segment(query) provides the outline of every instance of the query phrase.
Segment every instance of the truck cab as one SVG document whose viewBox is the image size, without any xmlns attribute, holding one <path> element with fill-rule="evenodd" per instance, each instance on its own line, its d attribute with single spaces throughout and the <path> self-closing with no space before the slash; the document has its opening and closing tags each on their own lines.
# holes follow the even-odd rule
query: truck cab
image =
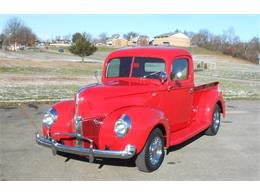
<svg viewBox="0 0 260 195">
<path fill-rule="evenodd" d="M 218 82 L 209 83 L 195 87 L 192 54 L 188 51 L 183 49 L 166 47 L 141 47 L 139 48 L 127 48 L 114 51 L 105 59 L 101 82 L 87 86 L 79 90 L 73 100 L 57 103 L 45 114 L 43 121 L 43 136 L 36 134 L 36 140 L 38 144 L 51 148 L 54 154 L 58 152 L 65 152 L 88 157 L 91 162 L 96 158 L 110 158 L 133 159 L 140 171 L 151 172 L 159 168 L 165 156 L 165 150 L 172 146 L 183 142 L 203 131 L 208 135 L 216 135 L 220 126 L 221 113 L 225 117 L 225 107 L 223 98 L 218 86 Z"/>
</svg>

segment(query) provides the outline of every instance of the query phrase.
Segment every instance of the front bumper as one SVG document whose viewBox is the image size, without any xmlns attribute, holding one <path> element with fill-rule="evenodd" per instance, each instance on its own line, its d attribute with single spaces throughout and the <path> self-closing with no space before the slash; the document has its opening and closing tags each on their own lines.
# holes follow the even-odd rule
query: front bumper
<svg viewBox="0 0 260 195">
<path fill-rule="evenodd" d="M 92 148 L 85 148 L 78 146 L 67 146 L 60 143 L 51 138 L 46 138 L 42 136 L 39 135 L 39 133 L 36 133 L 36 142 L 40 145 L 51 148 L 53 152 L 54 156 L 57 152 L 57 151 L 66 153 L 75 154 L 77 155 L 89 157 L 89 159 L 93 159 L 91 160 L 92 162 L 95 157 L 106 158 L 113 158 L 124 159 L 128 159 L 132 158 L 135 154 L 136 150 L 135 146 L 129 145 L 126 146 L 124 150 L 119 151 L 111 150 L 100 150 Z"/>
</svg>

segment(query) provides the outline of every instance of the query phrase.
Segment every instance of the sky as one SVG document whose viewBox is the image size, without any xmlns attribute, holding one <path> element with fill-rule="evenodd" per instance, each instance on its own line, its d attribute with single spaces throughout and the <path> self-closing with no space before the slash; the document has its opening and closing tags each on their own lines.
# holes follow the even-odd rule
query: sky
<svg viewBox="0 0 260 195">
<path fill-rule="evenodd" d="M 226 15 L 222 14 L 210 15 L 175 14 L 159 14 L 155 15 L 147 14 L 128 14 L 124 15 L 120 14 L 111 15 L 107 14 L 79 15 L 73 15 L 67 14 L 63 15 L 59 14 L 55 15 L 46 14 L 36 15 L 32 14 L 16 15 L 0 15 L 0 32 L 2 31 L 8 19 L 14 16 L 18 17 L 37 34 L 39 38 L 44 40 L 53 39 L 57 36 L 63 36 L 75 33 L 76 32 L 89 32 L 93 37 L 97 37 L 100 33 L 105 32 L 109 35 L 116 33 L 118 33 L 122 35 L 128 32 L 132 31 L 147 35 L 151 38 L 159 34 L 175 31 L 175 29 L 197 32 L 201 29 L 206 29 L 215 34 L 222 34 L 223 32 L 231 27 L 234 29 L 236 35 L 239 36 L 242 41 L 247 41 L 256 36 L 260 37 L 260 15 Z"/>
</svg>

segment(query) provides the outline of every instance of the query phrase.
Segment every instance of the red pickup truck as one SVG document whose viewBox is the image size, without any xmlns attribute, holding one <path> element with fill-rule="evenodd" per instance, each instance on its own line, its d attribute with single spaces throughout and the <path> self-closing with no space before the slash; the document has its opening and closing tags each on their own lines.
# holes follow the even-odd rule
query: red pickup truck
<svg viewBox="0 0 260 195">
<path fill-rule="evenodd" d="M 77 93 L 74 100 L 57 103 L 43 116 L 43 135 L 36 133 L 36 143 L 51 148 L 55 155 L 58 151 L 87 157 L 91 163 L 96 158 L 134 159 L 139 171 L 151 172 L 159 168 L 169 147 L 183 142 L 203 131 L 208 135 L 216 135 L 220 126 L 221 113 L 225 117 L 225 107 L 222 95 L 218 88 L 218 81 L 194 87 L 194 74 L 192 56 L 187 50 L 177 48 L 161 47 L 143 47 L 122 49 L 114 51 L 106 58 L 102 74 L 102 82 L 90 85 L 80 89 Z"/>
</svg>

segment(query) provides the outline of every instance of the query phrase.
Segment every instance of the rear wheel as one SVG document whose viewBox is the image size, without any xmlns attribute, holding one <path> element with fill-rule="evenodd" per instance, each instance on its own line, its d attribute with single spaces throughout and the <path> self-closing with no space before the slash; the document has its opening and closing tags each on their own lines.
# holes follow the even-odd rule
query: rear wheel
<svg viewBox="0 0 260 195">
<path fill-rule="evenodd" d="M 217 104 L 216 104 L 212 117 L 212 124 L 205 132 L 206 136 L 207 135 L 213 136 L 217 134 L 220 126 L 221 116 L 221 109 L 219 105 Z"/>
<path fill-rule="evenodd" d="M 154 170 L 158 169 L 163 161 L 165 153 L 164 150 L 164 138 L 160 128 L 155 128 L 150 135 L 142 151 L 137 157 L 135 163 L 138 168 L 140 171 L 149 172 L 156 171 Z"/>
</svg>

